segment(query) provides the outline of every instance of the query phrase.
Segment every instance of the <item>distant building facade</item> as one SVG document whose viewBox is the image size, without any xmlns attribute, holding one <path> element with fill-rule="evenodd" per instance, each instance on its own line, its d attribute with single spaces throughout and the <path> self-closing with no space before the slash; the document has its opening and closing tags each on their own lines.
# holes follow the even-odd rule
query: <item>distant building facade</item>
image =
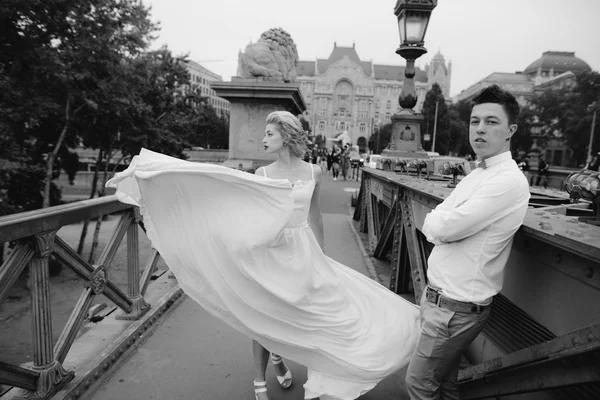
<svg viewBox="0 0 600 400">
<path fill-rule="evenodd" d="M 533 62 L 522 71 L 513 73 L 497 72 L 491 74 L 462 91 L 455 97 L 454 101 L 470 100 L 481 90 L 486 87 L 495 84 L 511 92 L 517 99 L 522 106 L 531 101 L 534 95 L 552 89 L 558 89 L 566 87 L 572 87 L 575 83 L 575 77 L 581 73 L 592 70 L 588 64 L 575 56 L 574 52 L 545 51 L 542 56 Z"/>
<path fill-rule="evenodd" d="M 297 70 L 297 80 L 307 105 L 306 117 L 310 122 L 314 134 L 332 138 L 346 131 L 350 135 L 353 145 L 358 145 L 362 151 L 366 150 L 369 137 L 376 126 L 391 122 L 391 116 L 401 109 L 397 102 L 404 79 L 405 66 L 375 64 L 370 61 L 362 61 L 356 51 L 355 47 L 342 47 L 335 44 L 329 58 L 312 61 L 300 61 Z M 420 113 L 428 90 L 436 83 L 441 87 L 445 97 L 449 97 L 452 63 L 447 64 L 440 52 L 432 59 L 431 65 L 426 65 L 424 69 L 416 68 L 415 75 L 415 89 L 419 100 L 414 110 Z"/>
<path fill-rule="evenodd" d="M 222 81 L 222 77 L 193 61 L 187 61 L 186 66 L 190 75 L 190 85 L 199 89 L 202 96 L 208 98 L 210 103 L 216 111 L 218 115 L 229 118 L 230 108 L 230 103 L 226 100 L 218 96 L 215 91 L 210 88 L 210 82 L 218 81 Z"/>
</svg>

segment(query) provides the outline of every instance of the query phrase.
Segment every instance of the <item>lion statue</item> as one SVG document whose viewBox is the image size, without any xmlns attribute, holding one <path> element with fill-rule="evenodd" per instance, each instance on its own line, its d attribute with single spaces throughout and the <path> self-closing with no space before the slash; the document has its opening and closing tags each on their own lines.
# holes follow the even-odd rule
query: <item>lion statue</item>
<svg viewBox="0 0 600 400">
<path fill-rule="evenodd" d="M 296 46 L 291 37 L 286 31 L 280 28 L 272 28 L 262 34 L 259 40 L 255 44 L 249 43 L 244 52 L 240 52 L 238 58 L 238 76 L 248 78 L 260 77 L 269 80 L 281 80 L 284 82 L 294 82 L 297 75 L 296 69 L 298 62 L 298 55 Z"/>
</svg>

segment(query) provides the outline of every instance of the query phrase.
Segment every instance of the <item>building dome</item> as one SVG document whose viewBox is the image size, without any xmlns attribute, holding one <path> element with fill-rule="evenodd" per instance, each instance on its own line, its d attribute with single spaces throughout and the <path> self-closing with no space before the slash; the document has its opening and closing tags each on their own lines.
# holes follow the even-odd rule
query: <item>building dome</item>
<svg viewBox="0 0 600 400">
<path fill-rule="evenodd" d="M 524 74 L 531 75 L 537 74 L 539 68 L 541 68 L 542 72 L 547 72 L 553 69 L 554 76 L 565 72 L 570 71 L 577 75 L 583 72 L 591 71 L 590 66 L 584 61 L 576 57 L 574 52 L 564 52 L 548 51 L 543 53 L 542 57 L 536 60 L 527 67 L 523 72 Z"/>
<path fill-rule="evenodd" d="M 436 61 L 435 60 L 444 62 L 445 60 L 444 56 L 441 53 L 439 49 L 438 51 L 434 57 L 433 56 L 432 61 Z"/>
</svg>

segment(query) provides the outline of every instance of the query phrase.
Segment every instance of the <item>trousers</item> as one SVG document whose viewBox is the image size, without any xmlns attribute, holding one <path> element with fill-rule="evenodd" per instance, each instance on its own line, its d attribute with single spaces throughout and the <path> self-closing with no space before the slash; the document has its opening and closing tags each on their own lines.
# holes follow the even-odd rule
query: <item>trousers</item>
<svg viewBox="0 0 600 400">
<path fill-rule="evenodd" d="M 458 375 L 462 353 L 484 328 L 490 313 L 490 306 L 479 314 L 450 311 L 428 301 L 424 292 L 420 302 L 421 324 L 421 333 L 407 370 L 406 384 L 411 400 L 459 400 Z"/>
</svg>

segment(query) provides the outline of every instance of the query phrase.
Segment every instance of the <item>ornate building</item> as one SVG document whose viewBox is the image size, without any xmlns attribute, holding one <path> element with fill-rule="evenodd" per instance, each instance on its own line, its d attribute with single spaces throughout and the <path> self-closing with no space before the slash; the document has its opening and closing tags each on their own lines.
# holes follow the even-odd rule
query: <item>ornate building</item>
<svg viewBox="0 0 600 400">
<path fill-rule="evenodd" d="M 332 138 L 345 131 L 350 135 L 353 144 L 358 146 L 364 151 L 370 135 L 376 126 L 391 122 L 391 115 L 399 111 L 398 98 L 404 79 L 404 66 L 375 64 L 370 61 L 362 61 L 356 51 L 355 47 L 341 47 L 334 43 L 334 47 L 328 59 L 316 59 L 316 61 L 299 61 L 297 69 L 297 79 L 303 96 L 307 104 L 306 118 L 310 121 L 314 134 Z M 446 65 L 444 58 L 439 52 L 432 60 L 431 65 L 426 65 L 424 69 L 416 68 L 415 83 L 418 99 L 415 111 L 420 112 L 427 92 L 434 83 L 438 83 L 446 97 L 450 94 L 451 62 Z"/>
</svg>

